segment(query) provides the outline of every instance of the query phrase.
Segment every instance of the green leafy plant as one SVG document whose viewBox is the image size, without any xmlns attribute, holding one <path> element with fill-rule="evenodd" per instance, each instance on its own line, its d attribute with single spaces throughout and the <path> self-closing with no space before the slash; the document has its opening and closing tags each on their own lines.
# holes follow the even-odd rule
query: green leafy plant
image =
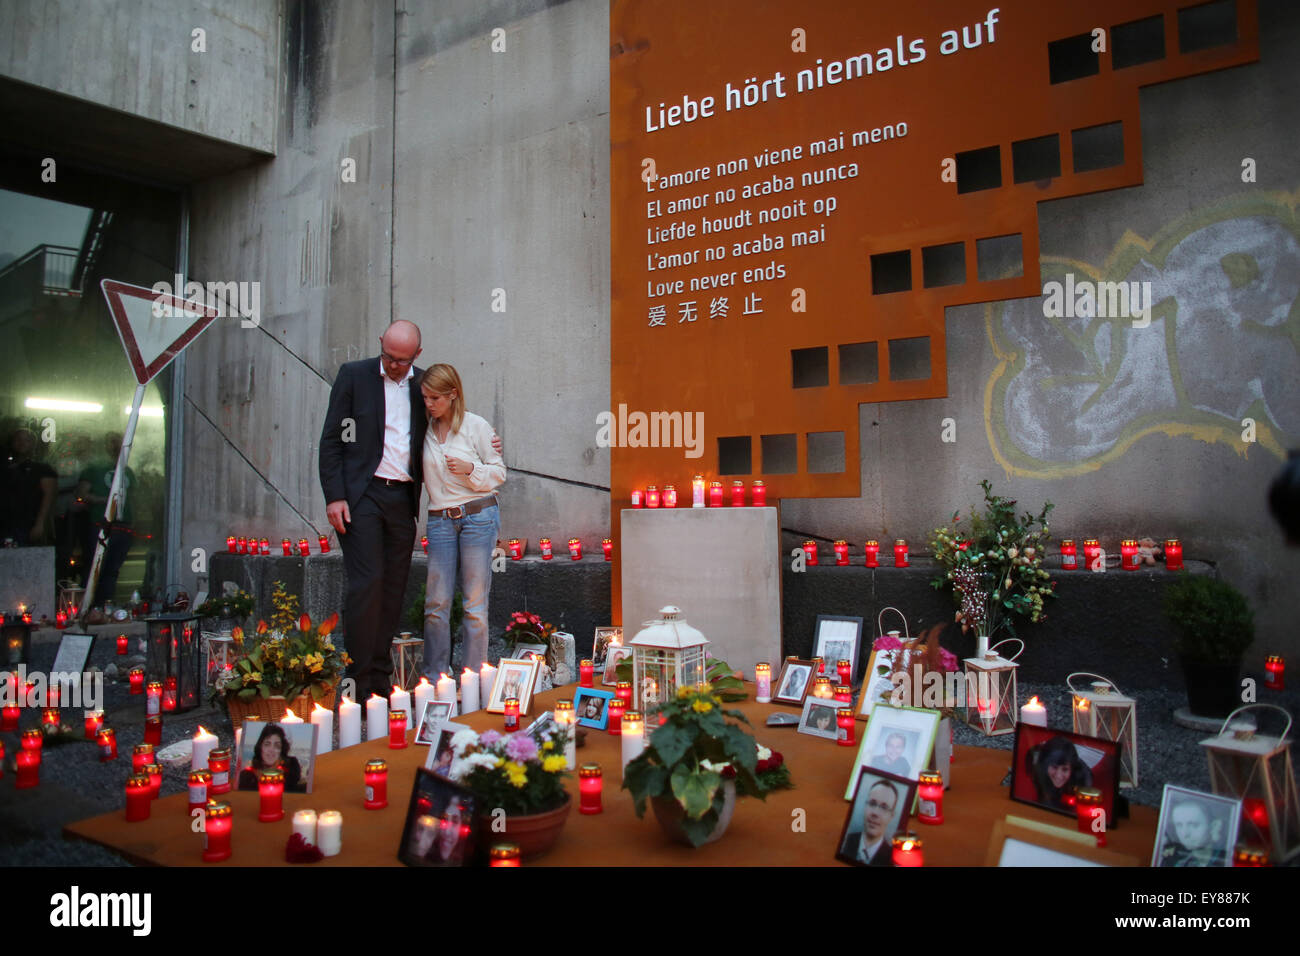
<svg viewBox="0 0 1300 956">
<path fill-rule="evenodd" d="M 1038 515 L 1029 512 L 1016 516 L 1016 501 L 991 493 L 991 483 L 983 479 L 984 509 L 981 514 L 972 508 L 969 520 L 963 528 L 959 514 L 953 514 L 950 524 L 932 532 L 930 542 L 934 558 L 943 573 L 930 583 L 936 590 L 949 590 L 958 608 L 956 616 L 964 632 L 971 629 L 991 637 L 1003 628 L 1015 635 L 1014 618 L 1018 616 L 1035 623 L 1046 619 L 1044 604 L 1056 586 L 1042 566 L 1048 540 L 1048 516 L 1054 505 L 1047 501 Z"/>
<path fill-rule="evenodd" d="M 405 622 L 407 629 L 417 635 L 423 635 L 425 615 L 426 585 L 422 585 L 405 615 Z M 454 640 L 460 629 L 464 615 L 462 592 L 458 588 L 454 593 L 449 624 L 449 632 Z"/>
<path fill-rule="evenodd" d="M 1237 663 L 1254 640 L 1254 615 L 1243 595 L 1232 585 L 1216 578 L 1183 572 L 1178 581 L 1167 588 L 1163 599 L 1164 611 L 1178 633 L 1175 648 L 1179 654 L 1205 663 L 1224 664 Z"/>
<path fill-rule="evenodd" d="M 706 679 L 714 689 L 723 702 L 735 702 L 746 699 L 748 695 L 744 688 L 744 681 L 735 675 L 734 671 L 726 661 L 709 656 L 706 650 Z M 633 660 L 630 655 L 621 659 L 615 667 L 615 679 L 621 682 L 631 682 L 633 678 Z"/>
<path fill-rule="evenodd" d="M 195 613 L 201 617 L 230 618 L 244 619 L 252 614 L 255 604 L 254 598 L 246 591 L 237 589 L 231 593 L 211 597 L 196 608 Z"/>
<path fill-rule="evenodd" d="M 660 714 L 668 719 L 654 729 L 643 752 L 627 764 L 622 787 L 631 792 L 638 817 L 644 816 L 647 800 L 660 796 L 674 799 L 684 810 L 683 831 L 694 846 L 699 846 L 709 837 L 718 821 L 725 800 L 724 778 L 734 777 L 739 792 L 765 798 L 766 791 L 756 778 L 757 743 L 742 727 L 727 721 L 728 716 L 749 724 L 741 711 L 722 709 L 722 697 L 708 683 L 678 689 L 676 696 L 647 716 L 647 726 L 654 726 Z"/>
<path fill-rule="evenodd" d="M 246 700 L 279 696 L 291 699 L 308 692 L 314 701 L 322 700 L 338 682 L 351 659 L 345 652 L 335 646 L 330 636 L 340 617 L 336 613 L 318 625 L 313 625 L 308 615 L 302 614 L 292 627 L 286 630 L 272 630 L 265 621 L 259 621 L 255 634 L 246 638 L 241 627 L 231 633 L 240 656 L 214 680 L 213 697 Z"/>
</svg>

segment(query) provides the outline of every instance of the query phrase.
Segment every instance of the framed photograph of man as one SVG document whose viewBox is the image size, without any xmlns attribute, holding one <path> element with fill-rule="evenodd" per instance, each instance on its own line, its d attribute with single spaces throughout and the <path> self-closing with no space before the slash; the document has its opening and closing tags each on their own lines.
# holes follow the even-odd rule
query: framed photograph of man
<svg viewBox="0 0 1300 956">
<path fill-rule="evenodd" d="M 416 743 L 431 746 L 437 743 L 442 726 L 450 716 L 453 705 L 451 701 L 427 700 L 424 704 L 417 728 Z"/>
<path fill-rule="evenodd" d="M 579 725 L 601 730 L 607 729 L 609 716 L 608 711 L 608 702 L 615 696 L 614 692 L 598 688 L 580 688 L 574 692 L 574 707 Z"/>
<path fill-rule="evenodd" d="M 1080 787 L 1091 787 L 1101 790 L 1105 826 L 1109 829 L 1116 825 L 1116 806 L 1118 795 L 1118 772 L 1120 743 L 1059 730 L 1017 723 L 1012 762 L 1011 799 L 1071 816 L 1075 816 L 1074 793 Z"/>
<path fill-rule="evenodd" d="M 860 769 L 864 767 L 893 774 L 904 779 L 917 781 L 921 772 L 929 765 L 941 716 L 938 710 L 883 705 L 874 709 L 862 737 L 844 799 L 854 799 Z"/>
<path fill-rule="evenodd" d="M 840 660 L 850 660 L 850 677 L 857 675 L 858 650 L 863 629 L 863 617 L 818 615 L 816 620 L 814 636 L 814 657 L 821 657 L 825 663 L 825 673 L 838 683 L 836 668 Z"/>
<path fill-rule="evenodd" d="M 811 688 L 813 680 L 814 661 L 790 657 L 786 658 L 771 697 L 774 702 L 802 707 L 804 700 Z"/>
<path fill-rule="evenodd" d="M 623 627 L 607 626 L 609 627 L 596 627 L 594 631 L 593 647 L 591 659 L 596 669 L 606 665 L 606 654 L 609 647 L 622 645 Z"/>
<path fill-rule="evenodd" d="M 607 650 L 605 668 L 602 675 L 602 686 L 616 686 L 618 682 L 617 673 L 617 665 L 623 660 L 632 656 L 632 648 L 621 645 L 610 645 Z"/>
<path fill-rule="evenodd" d="M 264 770 L 278 768 L 284 773 L 286 793 L 310 793 L 312 789 L 317 726 L 311 723 L 245 722 L 242 731 L 236 790 L 258 790 L 258 775 Z"/>
<path fill-rule="evenodd" d="M 1164 788 L 1156 839 L 1151 865 L 1155 867 L 1232 867 L 1243 801 L 1166 784 Z"/>
<path fill-rule="evenodd" d="M 479 808 L 477 799 L 471 791 L 444 777 L 423 768 L 418 768 L 399 848 L 398 858 L 408 866 L 431 867 L 455 867 L 473 864 L 477 849 L 476 818 Z"/>
<path fill-rule="evenodd" d="M 837 847 L 836 858 L 849 864 L 863 866 L 893 866 L 892 840 L 896 833 L 907 830 L 907 822 L 916 794 L 918 783 L 887 772 L 865 767 L 858 771 L 851 788 L 854 792 Z"/>
<path fill-rule="evenodd" d="M 836 716 L 839 705 L 836 701 L 807 696 L 805 699 L 797 731 L 807 734 L 834 741 L 837 737 L 838 728 Z"/>
<path fill-rule="evenodd" d="M 505 700 L 512 697 L 518 699 L 521 714 L 527 714 L 541 662 L 537 658 L 523 659 L 503 658 L 499 661 L 496 677 L 485 709 L 489 712 L 503 714 L 505 710 Z"/>
</svg>

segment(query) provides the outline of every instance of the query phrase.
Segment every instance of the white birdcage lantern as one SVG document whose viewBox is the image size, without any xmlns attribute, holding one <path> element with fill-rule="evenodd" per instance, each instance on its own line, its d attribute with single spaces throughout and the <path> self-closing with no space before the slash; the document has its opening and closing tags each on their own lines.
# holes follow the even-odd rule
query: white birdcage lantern
<svg viewBox="0 0 1300 956">
<path fill-rule="evenodd" d="M 1067 685 L 1072 694 L 1072 726 L 1075 733 L 1120 743 L 1120 787 L 1136 787 L 1138 782 L 1137 721 L 1135 699 L 1123 695 L 1112 681 L 1100 675 L 1088 672 L 1075 672 L 1067 676 Z M 1086 689 L 1077 688 L 1073 683 L 1074 678 L 1095 678 Z"/>
<path fill-rule="evenodd" d="M 1213 793 L 1241 799 L 1243 807 L 1238 843 L 1271 847 L 1271 858 L 1274 863 L 1284 862 L 1300 852 L 1300 805 L 1290 751 L 1291 741 L 1286 739 L 1292 723 L 1290 714 L 1282 708 L 1268 704 L 1254 704 L 1239 708 L 1227 717 L 1218 735 L 1199 742 L 1206 750 Z M 1276 709 L 1286 716 L 1286 726 L 1281 735 L 1276 737 L 1258 733 L 1257 723 L 1237 716 L 1256 708 Z"/>
<path fill-rule="evenodd" d="M 227 667 L 233 667 L 237 656 L 233 637 L 228 634 L 215 632 L 203 631 L 202 635 L 205 646 L 205 684 L 211 686 Z"/>
<path fill-rule="evenodd" d="M 672 698 L 680 687 L 690 687 L 704 681 L 706 673 L 705 648 L 709 642 L 700 631 L 688 625 L 679 607 L 669 605 L 660 609 L 658 620 L 643 622 L 643 629 L 626 645 L 632 649 L 633 667 L 633 709 L 645 712 Z"/>
<path fill-rule="evenodd" d="M 1014 733 L 1017 720 L 1017 659 L 1024 650 L 1024 643 L 1016 638 L 1009 638 L 989 648 L 985 655 L 964 659 L 964 697 L 963 718 L 965 722 L 986 736 L 996 736 Z M 998 655 L 998 648 L 1012 641 L 1020 645 L 1019 650 L 1008 659 Z"/>
</svg>

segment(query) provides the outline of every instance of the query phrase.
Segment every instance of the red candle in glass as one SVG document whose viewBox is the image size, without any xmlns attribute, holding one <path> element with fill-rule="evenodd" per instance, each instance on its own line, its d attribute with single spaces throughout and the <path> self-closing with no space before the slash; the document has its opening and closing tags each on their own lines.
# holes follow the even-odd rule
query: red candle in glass
<svg viewBox="0 0 1300 956">
<path fill-rule="evenodd" d="M 62 610 L 57 610 L 56 615 L 55 624 L 57 629 L 64 629 L 67 624 L 67 614 Z"/>
<path fill-rule="evenodd" d="M 121 634 L 116 639 L 116 652 L 118 656 L 125 656 L 128 652 L 129 643 L 126 634 Z"/>
<path fill-rule="evenodd" d="M 21 750 L 40 752 L 43 748 L 43 735 L 42 731 L 35 729 L 30 729 L 22 733 L 20 737 L 20 744 Z"/>
<path fill-rule="evenodd" d="M 922 823 L 930 825 L 940 825 L 944 821 L 942 809 L 942 804 L 944 792 L 942 775 L 934 771 L 924 771 L 919 775 L 917 820 Z"/>
<path fill-rule="evenodd" d="M 139 695 L 144 693 L 144 678 L 145 676 L 143 668 L 134 668 L 129 672 L 130 692 L 133 695 Z"/>
<path fill-rule="evenodd" d="M 1265 682 L 1265 686 L 1274 690 L 1284 690 L 1284 658 L 1279 655 L 1267 655 L 1265 665 L 1265 669 L 1268 675 Z"/>
<path fill-rule="evenodd" d="M 745 504 L 745 486 L 743 481 L 737 480 L 733 480 L 731 487 L 731 499 L 730 503 L 732 507 L 743 507 Z"/>
<path fill-rule="evenodd" d="M 155 715 L 159 714 L 161 710 L 163 686 L 160 682 L 149 682 L 146 687 L 146 715 Z"/>
<path fill-rule="evenodd" d="M 125 787 L 126 804 L 125 815 L 127 822 L 137 822 L 147 820 L 150 815 L 152 800 L 152 792 L 149 778 L 146 774 L 135 773 L 128 777 Z"/>
<path fill-rule="evenodd" d="M 621 729 L 622 717 L 626 710 L 628 705 L 626 701 L 616 696 L 610 699 L 607 705 L 608 717 L 608 723 L 607 730 L 610 735 L 621 736 Z"/>
<path fill-rule="evenodd" d="M 841 684 L 848 685 L 852 684 L 852 668 L 851 661 L 846 659 L 839 659 L 836 665 L 837 675 Z"/>
<path fill-rule="evenodd" d="M 321 554 L 330 553 L 331 548 L 330 547 L 328 536 L 324 534 L 318 536 L 319 549 Z"/>
<path fill-rule="evenodd" d="M 644 491 L 641 489 L 631 489 L 631 504 L 633 508 L 642 508 L 644 503 Z"/>
<path fill-rule="evenodd" d="M 309 543 L 307 538 L 300 538 L 298 544 L 299 555 L 305 557 L 310 554 L 310 550 Z"/>
<path fill-rule="evenodd" d="M 848 546 L 846 540 L 840 539 L 835 542 L 833 546 L 836 557 L 836 566 L 845 566 L 849 565 Z"/>
<path fill-rule="evenodd" d="M 149 743 L 142 743 L 134 746 L 132 750 L 132 768 L 133 772 L 141 772 L 145 767 L 154 762 L 154 746 Z"/>
<path fill-rule="evenodd" d="M 1084 560 L 1084 569 L 1089 571 L 1093 570 L 1095 565 L 1100 557 L 1101 550 L 1098 540 L 1090 538 L 1084 540 L 1083 548 Z"/>
<path fill-rule="evenodd" d="M 407 725 L 407 716 L 405 710 L 391 710 L 389 714 L 389 749 L 404 749 L 408 746 L 406 737 Z"/>
<path fill-rule="evenodd" d="M 510 843 L 494 844 L 489 851 L 489 867 L 512 867 L 516 868 L 521 866 L 521 850 L 517 844 Z"/>
<path fill-rule="evenodd" d="M 41 761 L 41 752 L 32 750 L 20 750 L 15 756 L 16 767 L 15 788 L 20 789 L 32 788 L 39 785 L 39 769 Z"/>
<path fill-rule="evenodd" d="M 905 834 L 896 836 L 892 840 L 892 858 L 895 866 L 912 867 L 919 867 L 923 865 L 923 843 L 912 830 Z"/>
<path fill-rule="evenodd" d="M 5 748 L 2 740 L 0 740 L 0 779 L 3 779 L 5 763 Z"/>
<path fill-rule="evenodd" d="M 16 705 L 10 705 L 0 708 L 0 731 L 11 732 L 18 729 L 21 712 L 20 708 Z"/>
<path fill-rule="evenodd" d="M 598 814 L 603 811 L 602 800 L 602 792 L 603 786 L 602 771 L 599 765 L 592 763 L 582 765 L 579 769 L 580 802 L 579 811 L 584 814 Z"/>
<path fill-rule="evenodd" d="M 56 707 L 48 707 L 42 710 L 42 730 L 46 733 L 54 733 L 58 731 L 61 723 L 60 718 L 60 710 Z"/>
<path fill-rule="evenodd" d="M 246 537 L 241 536 L 237 538 L 236 547 L 236 554 L 248 554 L 248 541 Z"/>
<path fill-rule="evenodd" d="M 210 801 L 205 808 L 204 847 L 202 855 L 203 862 L 216 862 L 227 859 L 231 856 L 231 840 L 233 820 L 230 804 L 224 802 Z"/>
<path fill-rule="evenodd" d="M 837 739 L 837 745 L 844 746 L 852 746 L 856 745 L 855 736 L 855 722 L 852 708 L 842 708 L 837 710 L 837 724 L 838 728 Z"/>
<path fill-rule="evenodd" d="M 507 732 L 513 732 L 519 730 L 520 720 L 520 706 L 517 698 L 507 698 L 504 702 L 504 727 Z"/>
<path fill-rule="evenodd" d="M 292 556 L 293 547 L 291 539 L 287 538 L 283 538 L 281 544 L 283 556 Z"/>
<path fill-rule="evenodd" d="M 421 541 L 422 550 L 424 554 L 428 554 L 428 536 L 422 536 Z"/>
<path fill-rule="evenodd" d="M 542 560 L 552 560 L 553 554 L 551 539 L 544 537 L 539 540 L 539 546 L 541 553 Z"/>
<path fill-rule="evenodd" d="M 651 485 L 646 490 L 646 508 L 656 508 L 660 507 L 660 492 L 657 486 Z"/>
<path fill-rule="evenodd" d="M 1238 843 L 1234 852 L 1234 867 L 1265 867 L 1269 865 L 1269 856 L 1267 850 L 1257 846 L 1250 846 Z"/>
<path fill-rule="evenodd" d="M 508 540 L 508 549 L 511 560 L 521 560 L 523 552 L 523 547 L 521 539 L 513 538 Z"/>
<path fill-rule="evenodd" d="M 878 559 L 879 553 L 879 542 L 873 539 L 865 541 L 864 552 L 865 550 L 865 566 L 872 568 L 880 567 Z"/>
<path fill-rule="evenodd" d="M 211 772 L 204 769 L 191 771 L 188 778 L 188 807 L 191 817 L 195 809 L 203 809 L 207 805 L 212 778 Z"/>
<path fill-rule="evenodd" d="M 1138 570 L 1140 565 L 1140 558 L 1138 552 L 1138 545 L 1136 539 L 1124 539 L 1121 543 L 1121 565 L 1123 570 L 1132 571 Z"/>
<path fill-rule="evenodd" d="M 834 701 L 842 703 L 851 703 L 852 697 L 852 690 L 851 686 L 845 685 L 837 685 L 834 690 Z"/>
<path fill-rule="evenodd" d="M 231 750 L 226 748 L 212 750 L 209 754 L 208 769 L 211 774 L 211 782 L 208 790 L 210 796 L 228 793 L 231 789 L 230 773 L 231 759 Z"/>
<path fill-rule="evenodd" d="M 632 686 L 630 681 L 617 682 L 616 689 L 616 696 L 622 700 L 627 706 L 631 707 L 632 693 Z"/>
<path fill-rule="evenodd" d="M 709 507 L 722 507 L 724 503 L 724 488 L 722 482 L 718 481 L 711 481 L 708 486 L 708 503 Z"/>
<path fill-rule="evenodd" d="M 117 758 L 117 748 L 115 731 L 110 728 L 105 728 L 100 731 L 97 736 L 97 742 L 99 750 L 99 762 L 107 762 Z"/>
<path fill-rule="evenodd" d="M 765 484 L 762 480 L 754 480 L 752 487 L 751 499 L 753 507 L 762 507 L 766 506 L 766 496 L 767 490 Z"/>
<path fill-rule="evenodd" d="M 229 553 L 237 553 L 237 540 L 235 536 L 231 535 L 226 538 L 227 549 Z"/>
<path fill-rule="evenodd" d="M 1184 568 L 1183 559 L 1183 549 L 1179 539 L 1166 539 L 1164 548 L 1165 560 L 1167 570 L 1180 570 Z"/>
<path fill-rule="evenodd" d="M 161 700 L 163 712 L 175 712 L 177 705 L 178 694 L 177 687 L 177 679 L 173 676 L 168 676 L 165 680 Z"/>
<path fill-rule="evenodd" d="M 1105 813 L 1102 803 L 1102 794 L 1099 789 L 1088 787 L 1080 787 L 1075 789 L 1075 811 L 1078 831 L 1082 833 L 1095 833 L 1098 846 L 1107 846 Z M 1100 821 L 1099 826 L 1093 821 Z"/>
<path fill-rule="evenodd" d="M 1078 566 L 1077 547 L 1073 539 L 1063 539 L 1060 546 L 1061 558 L 1061 566 L 1062 570 L 1077 570 Z"/>
<path fill-rule="evenodd" d="M 1269 817 L 1265 801 L 1260 798 L 1244 798 L 1243 803 L 1243 816 L 1253 824 L 1262 833 L 1266 835 L 1269 827 Z"/>
<path fill-rule="evenodd" d="M 577 537 L 568 539 L 568 546 L 572 560 L 580 560 L 582 556 L 581 542 Z"/>
<path fill-rule="evenodd" d="M 380 759 L 373 759 L 366 762 L 364 770 L 365 796 L 364 805 L 365 809 L 383 809 L 388 805 L 387 794 L 387 786 L 388 770 L 386 762 Z"/>
<path fill-rule="evenodd" d="M 818 548 L 817 543 L 813 540 L 809 539 L 803 543 L 802 548 L 805 552 L 806 562 L 809 565 L 818 565 Z"/>
<path fill-rule="evenodd" d="M 608 562 L 612 561 L 612 540 L 608 538 L 602 538 L 602 547 L 605 561 Z"/>
<path fill-rule="evenodd" d="M 592 660 L 584 659 L 579 662 L 580 676 L 580 681 L 579 686 L 588 688 L 593 687 L 594 671 L 594 664 Z"/>
<path fill-rule="evenodd" d="M 662 506 L 666 508 L 675 508 L 677 504 L 677 493 L 674 485 L 669 484 L 664 487 L 662 494 Z"/>
<path fill-rule="evenodd" d="M 161 745 L 162 718 L 159 714 L 146 717 L 144 728 L 143 740 L 148 743 L 152 744 L 156 747 Z"/>
<path fill-rule="evenodd" d="M 896 539 L 893 547 L 894 555 L 894 566 L 897 568 L 904 568 L 909 566 L 908 556 L 909 558 L 907 542 L 903 539 Z"/>
<path fill-rule="evenodd" d="M 151 763 L 142 768 L 140 773 L 148 777 L 150 786 L 152 799 L 157 799 L 160 795 L 162 780 L 162 766 L 156 763 Z"/>
<path fill-rule="evenodd" d="M 284 818 L 283 802 L 284 782 L 284 773 L 278 769 L 260 771 L 258 778 L 258 790 L 260 800 L 258 818 L 259 822 L 275 822 Z"/>
<path fill-rule="evenodd" d="M 830 678 L 826 676 L 817 676 L 814 681 L 814 686 L 812 692 L 812 696 L 822 699 L 833 699 L 834 695 L 834 690 Z"/>
<path fill-rule="evenodd" d="M 94 740 L 99 731 L 102 727 L 104 718 L 103 711 L 95 710 L 97 711 L 86 711 L 84 719 L 84 735 L 86 740 Z"/>
</svg>

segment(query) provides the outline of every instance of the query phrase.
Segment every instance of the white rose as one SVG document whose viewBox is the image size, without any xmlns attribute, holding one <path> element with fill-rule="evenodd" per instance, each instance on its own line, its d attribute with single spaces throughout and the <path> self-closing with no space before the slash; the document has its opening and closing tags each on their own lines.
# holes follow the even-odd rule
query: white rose
<svg viewBox="0 0 1300 956">
<path fill-rule="evenodd" d="M 772 754 L 771 750 L 759 744 L 757 747 L 757 759 L 761 761 L 769 759 Z"/>
</svg>

